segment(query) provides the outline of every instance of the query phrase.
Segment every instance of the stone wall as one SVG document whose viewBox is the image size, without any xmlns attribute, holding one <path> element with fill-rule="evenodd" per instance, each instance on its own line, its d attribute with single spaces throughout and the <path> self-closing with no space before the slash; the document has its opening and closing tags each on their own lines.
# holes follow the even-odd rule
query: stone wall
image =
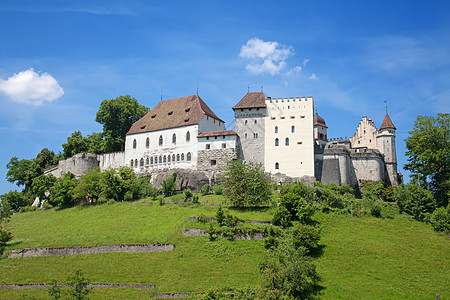
<svg viewBox="0 0 450 300">
<path fill-rule="evenodd" d="M 155 252 L 170 251 L 174 249 L 174 244 L 112 244 L 110 245 L 91 246 L 69 247 L 55 247 L 33 248 L 27 248 L 20 250 L 13 250 L 8 256 L 8 258 L 18 258 L 28 257 L 49 256 L 74 255 L 101 253 L 114 252 Z"/>
<path fill-rule="evenodd" d="M 227 163 L 232 160 L 238 159 L 237 151 L 233 148 L 222 148 L 224 149 L 219 149 L 199 150 L 198 153 L 197 169 L 200 171 L 218 171 L 222 172 L 226 167 Z"/>
<path fill-rule="evenodd" d="M 358 182 L 366 181 L 385 181 L 385 164 L 383 160 L 383 157 L 378 150 L 372 149 L 353 149 L 350 155 L 352 164 L 355 171 L 355 174 Z"/>
<path fill-rule="evenodd" d="M 99 162 L 99 166 L 101 171 L 114 168 L 119 168 L 123 166 L 126 166 L 125 161 L 125 152 L 122 151 L 120 152 L 107 153 L 103 154 L 97 155 L 97 158 Z"/>
<path fill-rule="evenodd" d="M 94 168 L 99 166 L 99 162 L 96 154 L 88 153 L 79 153 L 67 159 L 58 162 L 58 167 L 47 171 L 44 174 L 46 175 L 51 174 L 56 177 L 59 178 L 63 176 L 69 171 L 77 177 L 85 174 Z"/>
<path fill-rule="evenodd" d="M 221 172 L 213 171 L 203 171 L 180 169 L 171 169 L 173 170 L 159 171 L 151 173 L 151 183 L 153 187 L 162 188 L 162 182 L 172 176 L 175 171 L 177 175 L 176 183 L 178 192 L 181 192 L 186 189 L 191 189 L 194 193 L 198 193 L 203 185 L 209 184 L 213 187 L 220 184 L 220 178 L 222 174 Z"/>
</svg>

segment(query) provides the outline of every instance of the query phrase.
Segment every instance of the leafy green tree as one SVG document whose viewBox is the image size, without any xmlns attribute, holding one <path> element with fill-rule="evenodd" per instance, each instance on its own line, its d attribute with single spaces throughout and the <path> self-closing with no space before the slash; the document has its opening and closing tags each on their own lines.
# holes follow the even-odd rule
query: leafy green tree
<svg viewBox="0 0 450 300">
<path fill-rule="evenodd" d="M 55 183 L 51 189 L 50 194 L 49 203 L 53 206 L 57 206 L 67 208 L 65 207 L 70 207 L 74 205 L 76 200 L 75 189 L 77 185 L 77 181 L 72 173 L 68 172 L 62 177 L 57 179 Z"/>
<path fill-rule="evenodd" d="M 71 134 L 71 136 L 67 138 L 67 143 L 62 144 L 63 150 L 63 154 L 64 158 L 68 158 L 73 156 L 76 154 L 81 153 L 88 152 L 89 148 L 89 142 L 87 138 L 83 137 L 80 131 L 76 131 Z"/>
<path fill-rule="evenodd" d="M 265 172 L 260 164 L 236 161 L 235 160 L 228 163 L 225 171 L 222 177 L 224 190 L 223 192 L 225 197 L 227 198 L 231 205 L 238 206 L 257 206 L 266 204 L 270 202 L 272 191 L 272 182 L 270 174 Z"/>
<path fill-rule="evenodd" d="M 162 192 L 166 198 L 167 197 L 174 195 L 176 191 L 177 185 L 176 187 L 176 182 L 177 174 L 178 173 L 174 172 L 171 177 L 170 177 L 162 182 Z"/>
<path fill-rule="evenodd" d="M 32 204 L 31 199 L 27 197 L 26 193 L 21 193 L 14 190 L 2 195 L 0 195 L 1 202 L 7 204 L 11 211 L 15 213 L 19 212 L 20 208 L 23 207 L 27 206 Z"/>
<path fill-rule="evenodd" d="M 12 212 L 11 207 L 10 207 L 8 202 L 3 200 L 0 203 L 0 255 L 2 255 L 6 246 L 7 242 L 11 240 L 12 239 L 12 235 L 7 229 L 6 231 L 5 224 L 7 223 Z"/>
<path fill-rule="evenodd" d="M 32 160 L 28 160 L 24 159 L 19 160 L 17 157 L 12 157 L 6 166 L 8 170 L 7 173 L 7 181 L 11 183 L 15 183 L 18 187 L 23 186 L 25 190 L 31 188 L 32 180 L 29 176 L 29 170 L 32 164 Z"/>
<path fill-rule="evenodd" d="M 442 207 L 438 207 L 432 214 L 430 220 L 430 222 L 433 228 L 437 231 L 450 232 L 450 207 L 446 209 Z"/>
<path fill-rule="evenodd" d="M 409 132 L 410 136 L 405 140 L 407 149 L 408 163 L 403 167 L 407 170 L 411 171 L 412 177 L 421 187 L 432 191 L 439 206 L 447 207 L 450 196 L 450 113 L 439 113 L 437 117 L 427 116 L 417 116 L 413 131 Z"/>
<path fill-rule="evenodd" d="M 122 151 L 124 150 L 126 134 L 131 127 L 132 124 L 144 116 L 149 110 L 149 108 L 139 104 L 137 100 L 127 95 L 128 96 L 120 96 L 114 99 L 106 100 L 102 101 L 100 108 L 96 116 L 96 121 L 103 125 L 103 136 L 105 139 L 105 151 L 108 152 Z"/>
<path fill-rule="evenodd" d="M 102 190 L 102 173 L 98 167 L 91 170 L 86 174 L 81 176 L 79 182 L 74 191 L 76 198 L 84 198 L 88 197 L 91 201 L 92 204 L 96 203 L 101 194 Z"/>
<path fill-rule="evenodd" d="M 41 201 L 45 199 L 46 199 L 46 192 L 51 190 L 57 179 L 51 174 L 47 175 L 41 175 L 33 179 L 31 190 L 34 197 L 38 197 Z"/>
<path fill-rule="evenodd" d="M 399 211 L 412 215 L 415 219 L 420 221 L 427 220 L 436 207 L 436 202 L 431 192 L 421 187 L 415 182 L 412 182 L 406 185 L 401 185 L 394 190 L 393 196 L 393 200 L 396 201 Z"/>
<path fill-rule="evenodd" d="M 81 270 L 76 270 L 74 274 L 68 277 L 67 282 L 67 283 L 70 287 L 68 291 L 69 299 L 75 299 L 80 300 L 85 299 L 89 299 L 88 295 L 90 292 L 90 288 L 88 288 L 90 281 L 83 273 Z"/>
<path fill-rule="evenodd" d="M 119 174 L 121 181 L 121 192 L 117 195 L 119 195 L 119 201 L 123 201 L 125 199 L 125 195 L 127 192 L 131 194 L 131 199 L 137 199 L 139 194 L 139 182 L 134 172 L 131 168 L 127 167 L 120 167 L 118 173 Z"/>
</svg>

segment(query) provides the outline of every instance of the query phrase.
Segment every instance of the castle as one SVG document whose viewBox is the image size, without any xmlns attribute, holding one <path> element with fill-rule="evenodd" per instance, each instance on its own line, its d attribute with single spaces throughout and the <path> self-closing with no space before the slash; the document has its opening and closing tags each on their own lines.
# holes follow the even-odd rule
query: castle
<svg viewBox="0 0 450 300">
<path fill-rule="evenodd" d="M 352 138 L 328 140 L 325 120 L 314 111 L 314 101 L 312 97 L 273 98 L 264 96 L 263 92 L 248 92 L 233 108 L 235 119 L 235 130 L 226 130 L 224 121 L 218 117 L 198 95 L 189 96 L 162 101 L 143 117 L 132 125 L 126 136 L 125 151 L 98 155 L 84 153 L 60 162 L 58 167 L 48 172 L 58 177 L 69 171 L 79 176 L 98 165 L 101 170 L 123 166 L 132 167 L 136 174 L 154 174 L 170 170 L 194 170 L 214 175 L 223 171 L 228 161 L 237 159 L 261 164 L 265 170 L 279 177 L 298 179 L 306 177 L 314 177 L 325 183 L 348 184 L 355 188 L 363 181 L 383 181 L 389 185 L 397 185 L 400 179 L 397 170 L 395 142 L 395 128 L 387 112 L 381 126 L 378 130 L 371 119 L 364 116 Z"/>
</svg>

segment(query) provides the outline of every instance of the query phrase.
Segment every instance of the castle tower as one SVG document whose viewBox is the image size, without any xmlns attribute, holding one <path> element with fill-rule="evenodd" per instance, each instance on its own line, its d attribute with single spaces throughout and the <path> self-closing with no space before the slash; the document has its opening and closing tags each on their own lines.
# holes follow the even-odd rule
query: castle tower
<svg viewBox="0 0 450 300">
<path fill-rule="evenodd" d="M 320 148 L 324 148 L 327 142 L 327 126 L 324 119 L 318 115 L 317 110 L 317 108 L 313 118 L 314 122 L 314 136 L 315 144 L 319 146 Z"/>
<path fill-rule="evenodd" d="M 386 178 L 389 178 L 390 184 L 395 186 L 398 185 L 397 164 L 396 155 L 395 136 L 395 132 L 396 128 L 393 124 L 386 110 L 386 114 L 382 124 L 379 129 L 377 136 L 377 147 L 380 152 L 384 155 L 384 159 L 386 167 L 387 174 Z"/>
<path fill-rule="evenodd" d="M 240 156 L 242 160 L 250 162 L 259 163 L 264 166 L 265 132 L 265 118 L 267 115 L 267 111 L 264 94 L 261 92 L 248 92 L 233 108 L 235 116 L 235 130 L 240 138 Z"/>
</svg>

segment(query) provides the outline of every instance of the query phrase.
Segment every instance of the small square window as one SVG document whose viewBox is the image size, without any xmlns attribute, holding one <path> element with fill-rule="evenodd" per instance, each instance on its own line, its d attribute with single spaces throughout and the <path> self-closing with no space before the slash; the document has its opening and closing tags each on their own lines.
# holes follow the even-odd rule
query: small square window
<svg viewBox="0 0 450 300">
<path fill-rule="evenodd" d="M 216 164 L 216 160 L 211 160 L 210 162 L 211 166 L 215 166 Z"/>
<path fill-rule="evenodd" d="M 222 148 L 226 148 L 226 143 L 222 143 Z"/>
</svg>

